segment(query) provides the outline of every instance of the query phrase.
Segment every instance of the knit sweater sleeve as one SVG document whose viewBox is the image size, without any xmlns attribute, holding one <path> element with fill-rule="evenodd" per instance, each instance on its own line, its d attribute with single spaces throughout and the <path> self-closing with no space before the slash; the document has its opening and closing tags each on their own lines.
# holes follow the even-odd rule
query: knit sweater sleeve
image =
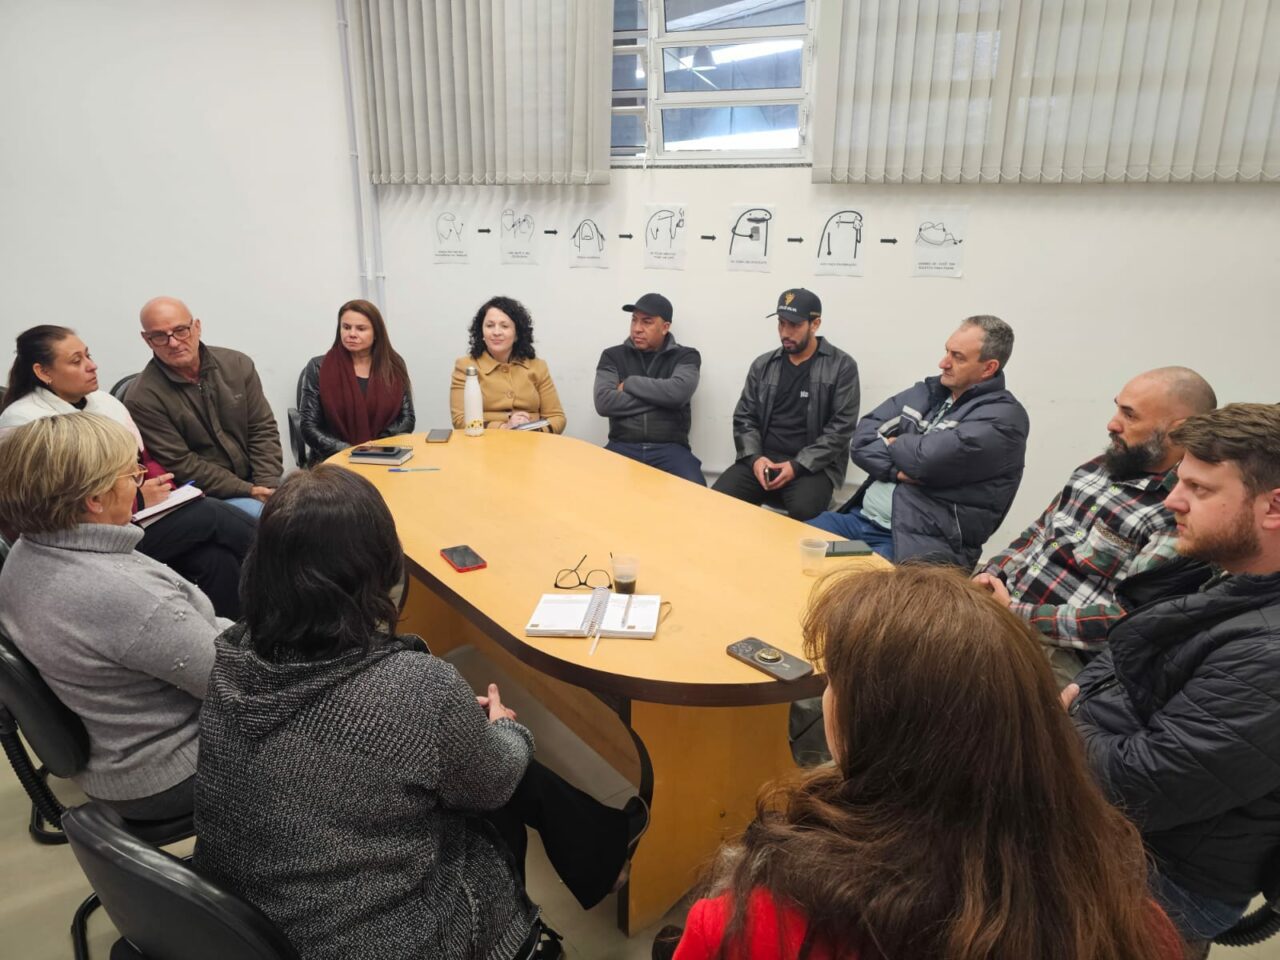
<svg viewBox="0 0 1280 960">
<path fill-rule="evenodd" d="M 440 672 L 436 679 L 436 747 L 429 770 L 422 771 L 427 785 L 436 787 L 444 807 L 455 810 L 476 811 L 497 809 L 511 798 L 533 755 L 534 745 L 531 733 L 520 724 L 506 719 L 491 723 L 477 701 L 474 693 L 452 665 L 436 660 Z"/>
<path fill-rule="evenodd" d="M 211 621 L 180 597 L 171 601 L 159 603 L 151 614 L 140 626 L 133 640 L 121 650 L 119 658 L 122 665 L 171 684 L 202 700 L 205 696 L 215 657 L 214 639 L 226 621 Z"/>
</svg>

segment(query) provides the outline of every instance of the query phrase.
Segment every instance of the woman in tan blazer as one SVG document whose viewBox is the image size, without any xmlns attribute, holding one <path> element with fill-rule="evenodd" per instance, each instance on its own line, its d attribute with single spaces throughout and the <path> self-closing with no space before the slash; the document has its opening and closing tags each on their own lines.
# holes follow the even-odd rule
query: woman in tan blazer
<svg viewBox="0 0 1280 960">
<path fill-rule="evenodd" d="M 456 361 L 451 382 L 450 404 L 453 427 L 463 428 L 463 395 L 467 366 L 477 367 L 483 398 L 485 428 L 510 429 L 544 418 L 549 422 L 542 430 L 559 434 L 565 430 L 566 419 L 546 362 L 535 356 L 531 318 L 525 306 L 513 299 L 497 295 L 483 304 L 474 317 L 470 329 L 470 352 Z"/>
</svg>

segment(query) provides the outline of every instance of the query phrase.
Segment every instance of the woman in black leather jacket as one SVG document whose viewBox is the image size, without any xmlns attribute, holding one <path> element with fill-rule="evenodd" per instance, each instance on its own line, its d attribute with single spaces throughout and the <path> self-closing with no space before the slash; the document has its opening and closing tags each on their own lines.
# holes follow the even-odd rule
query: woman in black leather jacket
<svg viewBox="0 0 1280 960">
<path fill-rule="evenodd" d="M 351 300 L 338 310 L 338 325 L 333 344 L 325 355 L 313 358 L 304 371 L 300 409 L 301 431 L 309 451 L 308 464 L 314 464 L 349 446 L 413 431 L 415 421 L 410 382 L 404 359 L 391 347 L 382 316 L 376 306 L 365 300 Z"/>
</svg>

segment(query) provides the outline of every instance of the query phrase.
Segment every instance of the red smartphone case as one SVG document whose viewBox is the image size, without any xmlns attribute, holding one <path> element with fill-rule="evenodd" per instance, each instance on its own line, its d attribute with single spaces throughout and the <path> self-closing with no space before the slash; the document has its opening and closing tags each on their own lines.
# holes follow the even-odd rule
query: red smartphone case
<svg viewBox="0 0 1280 960">
<path fill-rule="evenodd" d="M 467 548 L 478 559 L 479 563 L 462 564 L 449 554 L 451 550 L 456 550 L 459 548 L 444 548 L 440 551 L 443 558 L 458 572 L 467 572 L 484 568 L 488 565 L 474 550 Z"/>
</svg>

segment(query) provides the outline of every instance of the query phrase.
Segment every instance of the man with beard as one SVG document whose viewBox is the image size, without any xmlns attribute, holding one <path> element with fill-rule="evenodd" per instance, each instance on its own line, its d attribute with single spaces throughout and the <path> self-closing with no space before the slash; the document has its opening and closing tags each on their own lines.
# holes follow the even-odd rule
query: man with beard
<svg viewBox="0 0 1280 960">
<path fill-rule="evenodd" d="M 985 563 L 976 580 L 989 588 L 995 597 L 1032 625 L 1050 649 L 1050 660 L 1061 682 L 1068 682 L 1083 665 L 1077 651 L 1096 652 L 1105 644 L 1108 630 L 1124 613 L 1115 596 L 1117 585 L 1124 579 L 1174 557 L 1174 519 L 1163 500 L 1176 481 L 1174 469 L 1184 452 L 1168 435 L 1190 416 L 1212 411 L 1217 403 L 1213 389 L 1199 374 L 1185 367 L 1165 367 L 1141 374 L 1125 385 L 1116 398 L 1116 411 L 1107 427 L 1112 442 L 1103 454 L 1077 468 L 1043 514 L 1006 549 Z"/>
<path fill-rule="evenodd" d="M 843 482 L 849 460 L 846 452 L 858 418 L 860 393 L 857 365 L 853 358 L 816 334 L 823 322 L 820 298 L 804 288 L 783 291 L 776 309 L 781 347 L 759 356 L 752 364 L 732 420 L 737 459 L 717 480 L 713 489 L 757 505 L 767 502 L 781 505 L 793 519 L 808 520 L 827 508 L 833 490 Z"/>
<path fill-rule="evenodd" d="M 1063 701 L 1083 739 L 1087 758 L 1104 791 L 1138 825 L 1155 865 L 1150 881 L 1153 893 L 1188 942 L 1187 956 L 1204 956 L 1209 941 L 1233 925 L 1261 887 L 1266 872 L 1280 850 L 1280 405 L 1241 403 L 1189 419 L 1170 433 L 1170 443 L 1184 450 L 1175 485 L 1164 501 L 1176 524 L 1177 559 L 1164 568 L 1121 584 L 1120 603 L 1134 612 L 1111 627 L 1108 649 L 1063 690 Z M 1152 599 L 1154 582 L 1164 591 Z"/>
</svg>

